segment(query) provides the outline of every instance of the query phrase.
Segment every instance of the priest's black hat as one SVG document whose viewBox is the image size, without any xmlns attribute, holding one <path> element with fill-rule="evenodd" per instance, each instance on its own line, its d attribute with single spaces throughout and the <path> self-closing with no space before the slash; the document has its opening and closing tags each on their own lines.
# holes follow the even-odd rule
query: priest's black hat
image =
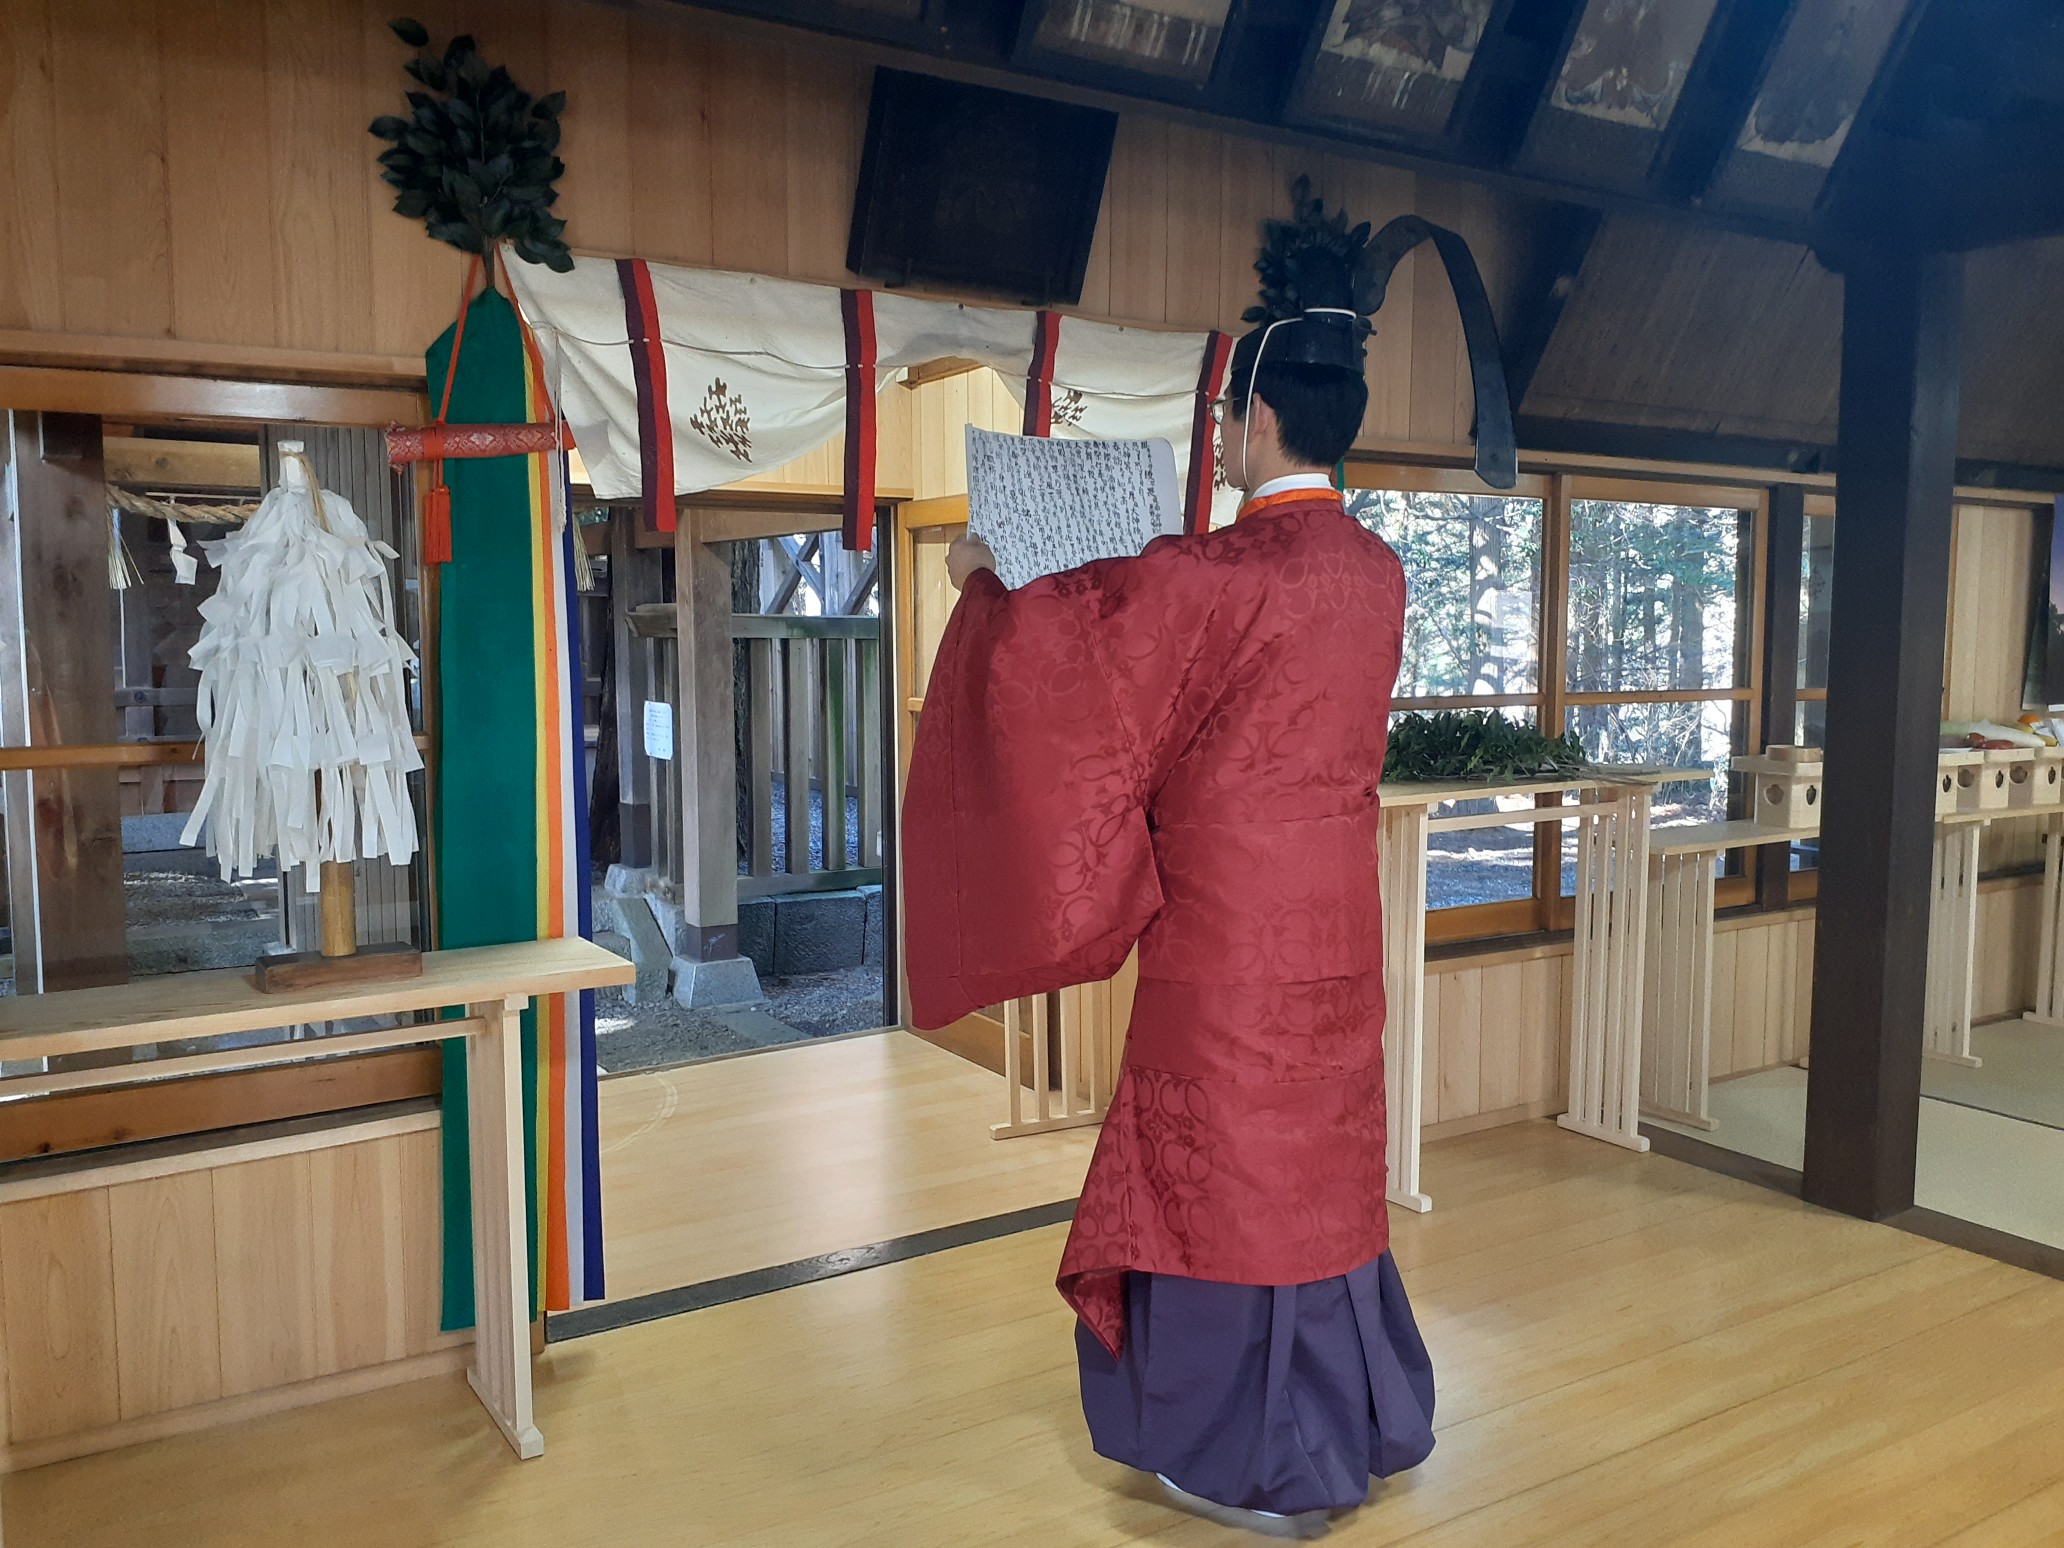
<svg viewBox="0 0 2064 1548">
<path fill-rule="evenodd" d="M 1501 490 L 1516 487 L 1517 461 L 1512 412 L 1495 320 L 1479 271 L 1463 237 L 1413 215 L 1399 215 L 1373 234 L 1367 222 L 1349 229 L 1344 212 L 1328 213 L 1303 176 L 1292 185 L 1293 218 L 1268 222 L 1255 268 L 1262 281 L 1258 303 L 1242 315 L 1253 326 L 1234 349 L 1229 382 L 1232 397 L 1245 402 L 1258 366 L 1284 364 L 1360 376 L 1373 314 L 1380 308 L 1397 263 L 1422 241 L 1433 244 L 1454 294 L 1470 364 L 1475 407 L 1476 470 L 1486 483 Z"/>
<path fill-rule="evenodd" d="M 1243 313 L 1243 321 L 1256 325 L 1235 344 L 1229 380 L 1236 395 L 1245 395 L 1259 361 L 1333 371 L 1357 378 L 1362 375 L 1366 340 L 1372 330 L 1369 315 L 1381 302 L 1382 286 L 1368 270 L 1369 224 L 1349 228 L 1343 211 L 1328 215 L 1321 200 L 1312 195 L 1308 179 L 1299 178 L 1292 188 L 1293 219 L 1268 222 L 1255 268 L 1262 281 L 1258 303 Z"/>
</svg>

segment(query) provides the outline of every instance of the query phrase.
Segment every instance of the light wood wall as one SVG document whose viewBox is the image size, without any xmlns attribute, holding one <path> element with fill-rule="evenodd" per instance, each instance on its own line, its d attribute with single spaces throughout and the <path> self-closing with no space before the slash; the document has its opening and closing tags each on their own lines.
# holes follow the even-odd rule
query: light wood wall
<svg viewBox="0 0 2064 1548">
<path fill-rule="evenodd" d="M 226 1421 L 460 1364 L 467 1336 L 440 1334 L 441 1188 L 436 1114 L 431 1113 L 180 1157 L 0 1183 L 0 1472 Z"/>
<path fill-rule="evenodd" d="M 9 151 L 0 189 L 0 359 L 58 358 L 214 365 L 239 373 L 388 379 L 419 374 L 421 352 L 452 318 L 464 260 L 391 211 L 366 123 L 401 106 L 405 50 L 388 32 L 392 0 L 21 0 L 0 8 L 0 138 Z M 436 1 L 415 11 L 439 38 L 464 29 L 532 91 L 567 90 L 561 208 L 573 246 L 583 251 L 840 283 L 872 71 L 811 40 L 759 42 L 719 18 L 574 0 Z M 1124 114 L 1079 312 L 1180 329 L 1233 325 L 1253 296 L 1258 222 L 1285 212 L 1287 181 L 1301 171 L 1363 220 L 1416 211 L 1460 229 L 1474 245 L 1495 302 L 1506 298 L 1518 269 L 1525 209 L 1479 189 Z M 1467 441 L 1471 410 L 1460 330 L 1438 261 L 1422 256 L 1401 267 L 1372 352 L 1371 440 L 1450 447 Z"/>
<path fill-rule="evenodd" d="M 997 371 L 986 368 L 922 384 L 908 393 L 913 401 L 910 462 L 919 499 L 964 495 L 968 492 L 965 427 L 1015 433 L 1023 428 L 1023 409 L 1020 400 L 1012 395 Z"/>
<path fill-rule="evenodd" d="M 1953 530 L 1948 634 L 1946 642 L 1943 717 L 1949 720 L 1997 719 L 2010 724 L 2023 712 L 2024 669 L 2032 568 L 2040 556 L 2036 552 L 2038 523 L 2032 509 L 1968 504 L 1956 507 Z"/>
<path fill-rule="evenodd" d="M 1814 941 L 1814 915 L 1809 911 L 1776 916 L 1746 916 L 1719 922 L 1714 941 L 1710 1074 L 1716 1078 L 1797 1062 L 1807 1051 Z"/>
<path fill-rule="evenodd" d="M 1433 1137 L 1564 1111 L 1568 1075 L 1572 957 L 1568 945 L 1503 955 L 1491 962 L 1462 959 L 1428 965 L 1423 1005 L 1422 1106 L 1426 1134 Z"/>
</svg>

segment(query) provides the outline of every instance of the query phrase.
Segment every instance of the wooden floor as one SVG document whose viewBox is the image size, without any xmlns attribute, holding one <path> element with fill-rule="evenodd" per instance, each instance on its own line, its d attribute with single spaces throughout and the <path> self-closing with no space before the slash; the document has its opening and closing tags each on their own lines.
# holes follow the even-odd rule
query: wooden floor
<svg viewBox="0 0 2064 1548">
<path fill-rule="evenodd" d="M 1394 1215 L 1397 1253 L 1437 1364 L 1439 1447 L 1425 1468 L 1388 1486 L 1332 1535 L 1342 1546 L 1786 1548 L 1867 1544 L 2050 1548 L 2064 1539 L 2064 1285 L 1658 1158 L 1636 1156 L 1535 1123 L 1444 1142 L 1426 1154 L 1432 1216 Z M 544 1458 L 516 1464 L 457 1378 L 427 1381 L 276 1419 L 60 1466 L 5 1480 L 8 1548 L 293 1544 L 293 1548 L 643 1548 L 1162 1544 L 1201 1548 L 1242 1539 L 1167 1511 L 1138 1481 L 1090 1453 L 1075 1403 L 1068 1316 L 1048 1288 L 1062 1236 L 1046 1229 L 550 1348 L 539 1361 Z"/>
<path fill-rule="evenodd" d="M 1002 1078 L 904 1032 L 822 1042 L 603 1081 L 600 1106 L 607 1289 L 611 1301 L 671 1289 L 1073 1197 L 1080 1187 L 1097 1131 L 1087 1129 L 996 1141 L 988 1130 L 1005 1115 Z"/>
</svg>

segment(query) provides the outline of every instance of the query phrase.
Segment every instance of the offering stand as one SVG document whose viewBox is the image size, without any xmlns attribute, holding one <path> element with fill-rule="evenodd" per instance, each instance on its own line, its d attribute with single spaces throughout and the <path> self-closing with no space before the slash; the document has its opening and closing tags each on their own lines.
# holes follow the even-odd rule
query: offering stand
<svg viewBox="0 0 2064 1548">
<path fill-rule="evenodd" d="M 1705 771 L 1602 771 L 1572 778 L 1490 784 L 1468 781 L 1384 784 L 1379 791 L 1383 809 L 1382 876 L 1389 1018 L 1385 1033 L 1390 1201 L 1423 1213 L 1433 1206 L 1420 1186 L 1428 840 L 1433 834 L 1480 828 L 1573 821 L 1577 824 L 1575 947 L 1568 1109 L 1557 1121 L 1566 1129 L 1642 1152 L 1649 1146 L 1638 1131 L 1644 941 L 1646 932 L 1650 806 L 1656 784 L 1704 776 Z M 1431 809 L 1446 802 L 1564 793 L 1578 791 L 1577 803 L 1435 818 Z"/>
</svg>

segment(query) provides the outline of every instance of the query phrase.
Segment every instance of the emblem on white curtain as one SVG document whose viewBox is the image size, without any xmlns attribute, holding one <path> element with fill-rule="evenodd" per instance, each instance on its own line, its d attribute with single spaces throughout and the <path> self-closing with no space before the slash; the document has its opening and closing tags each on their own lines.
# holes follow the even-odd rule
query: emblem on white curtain
<svg viewBox="0 0 2064 1548">
<path fill-rule="evenodd" d="M 1211 433 L 1212 482 L 1214 490 L 1225 490 L 1231 488 L 1226 472 L 1222 429 L 1214 423 Z"/>
<path fill-rule="evenodd" d="M 730 453 L 741 462 L 751 462 L 751 447 L 749 413 L 743 399 L 719 378 L 712 381 L 701 405 L 689 419 L 689 425 L 713 444 Z"/>
<path fill-rule="evenodd" d="M 1083 392 L 1075 388 L 1065 388 L 1055 392 L 1052 402 L 1051 417 L 1051 428 L 1057 430 L 1065 426 L 1078 428 L 1082 425 L 1086 410 L 1086 404 Z"/>
</svg>

